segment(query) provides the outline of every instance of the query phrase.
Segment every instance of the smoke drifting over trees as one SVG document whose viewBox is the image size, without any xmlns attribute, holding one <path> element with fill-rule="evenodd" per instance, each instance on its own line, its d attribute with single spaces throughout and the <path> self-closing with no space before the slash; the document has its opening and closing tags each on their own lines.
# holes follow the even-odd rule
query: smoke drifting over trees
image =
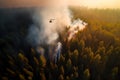
<svg viewBox="0 0 120 80">
<path fill-rule="evenodd" d="M 7 20 L 9 22 L 11 26 L 15 27 L 16 31 L 17 34 L 19 29 L 18 26 L 22 26 L 26 27 L 25 33 L 27 33 L 24 36 L 20 37 L 21 41 L 28 44 L 24 44 L 26 45 L 30 45 L 34 47 L 38 53 L 39 53 L 46 56 L 49 60 L 51 56 L 53 61 L 55 59 L 54 56 L 55 54 L 56 56 L 55 52 L 56 54 L 55 48 L 57 44 L 60 40 L 59 39 L 60 34 L 62 34 L 62 33 L 65 29 L 69 27 L 69 31 L 65 33 L 69 35 L 63 37 L 68 37 L 68 40 L 72 39 L 74 36 L 78 31 L 83 29 L 86 25 L 82 24 L 83 22 L 79 20 L 81 19 L 72 22 L 72 16 L 71 11 L 70 11 L 66 2 L 62 2 L 58 5 L 54 4 L 55 2 L 52 1 L 52 6 L 50 5 L 41 7 L 37 7 L 30 9 L 25 9 L 19 10 L 15 9 L 15 11 L 11 11 L 10 9 L 10 14 L 11 14 L 8 18 L 10 17 L 11 20 L 7 19 L 4 20 Z M 53 19 L 55 20 L 51 23 L 50 24 L 49 20 Z M 8 11 L 5 12 L 7 16 L 9 13 L 9 8 Z M 6 23 L 7 25 L 9 24 L 5 21 L 5 25 Z M 21 46 L 21 44 L 19 41 L 19 45 Z M 14 22 L 12 24 L 12 22 L 9 21 L 12 21 Z M 4 25 L 4 22 L 1 24 Z M 58 51 L 61 50 L 60 48 Z M 23 17 L 23 21 L 22 19 Z M 57 55 L 56 57 L 58 57 Z M 26 22 L 27 21 L 29 22 Z M 42 49 L 39 49 L 40 48 Z M 41 52 L 43 53 L 40 53 Z"/>
</svg>

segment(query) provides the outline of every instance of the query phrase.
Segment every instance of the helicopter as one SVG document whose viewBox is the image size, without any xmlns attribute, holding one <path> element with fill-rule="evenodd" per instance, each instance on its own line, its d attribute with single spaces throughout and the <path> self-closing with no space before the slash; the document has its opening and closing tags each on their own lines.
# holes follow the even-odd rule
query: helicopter
<svg viewBox="0 0 120 80">
<path fill-rule="evenodd" d="M 56 19 L 50 19 L 49 22 L 50 23 L 54 22 L 52 21 Z"/>
</svg>

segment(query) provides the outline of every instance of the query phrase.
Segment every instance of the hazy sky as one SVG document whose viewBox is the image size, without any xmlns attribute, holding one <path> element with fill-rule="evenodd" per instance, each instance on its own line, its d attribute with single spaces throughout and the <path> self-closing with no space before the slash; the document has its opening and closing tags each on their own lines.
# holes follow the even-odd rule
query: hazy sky
<svg viewBox="0 0 120 80">
<path fill-rule="evenodd" d="M 70 4 L 80 6 L 78 5 L 82 6 L 80 5 L 86 6 L 92 8 L 96 7 L 99 8 L 120 8 L 120 0 L 70 0 Z"/>
<path fill-rule="evenodd" d="M 65 4 L 66 2 L 66 0 L 0 0 L 0 7 L 11 7 L 15 6 L 13 7 L 26 6 L 40 6 L 44 5 L 53 4 L 53 3 L 57 5 L 61 4 Z M 86 6 L 92 8 L 97 8 L 95 7 L 100 8 L 120 8 L 120 0 L 67 0 L 69 5 L 80 6 Z"/>
</svg>

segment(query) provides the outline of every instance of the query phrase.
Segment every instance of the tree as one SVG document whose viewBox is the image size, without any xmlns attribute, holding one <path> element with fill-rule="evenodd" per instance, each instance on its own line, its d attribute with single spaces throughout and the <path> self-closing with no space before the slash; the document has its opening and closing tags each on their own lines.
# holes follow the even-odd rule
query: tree
<svg viewBox="0 0 120 80">
<path fill-rule="evenodd" d="M 29 60 L 23 55 L 25 54 L 19 53 L 18 56 L 19 59 L 23 62 L 27 64 L 28 64 Z"/>
<path fill-rule="evenodd" d="M 40 57 L 40 66 L 45 67 L 46 65 L 46 60 L 44 56 L 42 54 Z"/>
<path fill-rule="evenodd" d="M 61 54 L 59 62 L 60 65 L 64 65 L 65 63 L 65 57 Z"/>
<path fill-rule="evenodd" d="M 94 58 L 94 61 L 97 63 L 99 63 L 101 59 L 101 58 L 100 54 L 96 54 Z"/>
<path fill-rule="evenodd" d="M 26 80 L 24 76 L 25 75 L 19 74 L 19 76 L 20 80 Z"/>
<path fill-rule="evenodd" d="M 78 48 L 79 53 L 82 52 L 85 47 L 85 43 L 84 40 L 80 40 L 78 44 L 79 46 L 79 50 Z"/>
<path fill-rule="evenodd" d="M 78 72 L 74 72 L 74 79 L 77 80 L 78 80 L 79 75 Z"/>
<path fill-rule="evenodd" d="M 90 73 L 89 69 L 85 69 L 83 73 L 84 74 L 83 78 L 84 76 L 84 80 L 90 80 Z"/>
<path fill-rule="evenodd" d="M 89 63 L 93 60 L 94 54 L 91 48 L 92 47 L 86 47 L 84 51 L 84 55 L 85 53 L 87 55 L 87 59 L 89 62 Z"/>
<path fill-rule="evenodd" d="M 77 49 L 75 49 L 71 58 L 72 58 L 73 65 L 76 65 L 77 67 L 78 61 L 79 54 Z"/>
<path fill-rule="evenodd" d="M 64 67 L 62 66 L 61 65 L 59 70 L 60 74 L 63 74 L 64 76 Z"/>
<path fill-rule="evenodd" d="M 71 59 L 68 59 L 66 64 L 66 68 L 67 72 L 66 70 L 67 74 L 70 74 L 71 73 L 72 63 Z"/>
<path fill-rule="evenodd" d="M 112 80 L 119 80 L 118 75 L 118 67 L 115 67 L 113 68 L 111 74 L 112 72 L 111 77 L 112 75 Z"/>
<path fill-rule="evenodd" d="M 39 62 L 37 58 L 35 57 L 33 57 L 34 61 L 36 65 L 39 65 Z"/>
<path fill-rule="evenodd" d="M 45 74 L 42 72 L 40 74 L 41 80 L 46 80 Z"/>
<path fill-rule="evenodd" d="M 33 77 L 33 72 L 30 71 L 25 68 L 23 68 L 23 70 L 29 77 Z"/>
<path fill-rule="evenodd" d="M 70 51 L 72 51 L 72 53 L 75 49 L 79 49 L 78 43 L 79 43 L 78 39 L 73 39 L 70 44 Z"/>
<path fill-rule="evenodd" d="M 58 78 L 58 80 L 64 80 L 64 78 L 62 74 L 60 74 Z"/>
<path fill-rule="evenodd" d="M 66 76 L 66 80 L 70 80 L 69 76 Z"/>
</svg>

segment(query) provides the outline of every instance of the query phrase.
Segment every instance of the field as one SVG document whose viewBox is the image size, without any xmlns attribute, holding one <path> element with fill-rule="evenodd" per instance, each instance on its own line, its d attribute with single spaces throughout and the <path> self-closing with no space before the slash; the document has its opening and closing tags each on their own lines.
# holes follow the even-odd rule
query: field
<svg viewBox="0 0 120 80">
<path fill-rule="evenodd" d="M 120 9 L 89 9 L 85 7 L 70 7 L 71 12 L 75 16 L 71 19 L 73 20 L 79 18 L 89 24 L 83 30 L 78 32 L 75 36 L 74 38 L 69 41 L 68 41 L 66 37 L 62 37 L 67 30 L 67 29 L 61 34 L 60 39 L 60 40 L 62 44 L 62 50 L 60 56 L 60 58 L 57 63 L 48 59 L 45 56 L 38 54 L 34 47 L 27 43 L 26 38 L 28 28 L 29 24 L 32 24 L 32 20 L 30 16 L 31 16 L 31 13 L 29 14 L 26 12 L 30 10 L 29 9 L 25 10 L 20 8 L 18 9 L 14 9 L 15 13 L 11 13 L 13 9 L 0 9 L 0 80 L 120 80 Z M 22 14 L 21 11 L 25 11 Z M 10 16 L 14 16 L 16 18 L 14 18 Z M 18 13 L 17 15 L 15 14 Z"/>
</svg>

